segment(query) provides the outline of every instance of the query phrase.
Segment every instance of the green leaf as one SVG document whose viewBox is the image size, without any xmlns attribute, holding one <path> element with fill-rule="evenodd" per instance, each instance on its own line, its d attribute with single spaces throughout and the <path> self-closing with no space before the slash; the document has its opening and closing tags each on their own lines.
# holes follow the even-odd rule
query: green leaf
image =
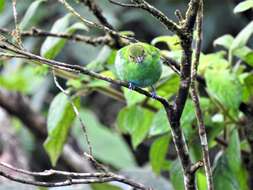
<svg viewBox="0 0 253 190">
<path fill-rule="evenodd" d="M 30 65 L 26 65 L 26 66 L 18 68 L 17 70 L 12 71 L 4 73 L 0 75 L 0 86 L 7 88 L 5 89 L 13 90 L 28 94 L 35 92 L 37 89 L 38 91 L 38 86 L 42 84 L 43 80 L 43 77 L 35 72 L 35 67 L 34 67 Z M 30 79 L 32 78 L 33 80 Z"/>
<path fill-rule="evenodd" d="M 89 69 L 97 72 L 104 69 L 105 64 L 107 60 L 110 56 L 113 51 L 113 50 L 108 47 L 109 46 L 104 46 L 100 51 L 96 57 L 96 58 L 91 61 L 86 67 Z"/>
<path fill-rule="evenodd" d="M 198 170 L 196 173 L 197 183 L 198 189 L 201 190 L 207 189 L 206 177 L 204 173 L 202 171 Z"/>
<path fill-rule="evenodd" d="M 157 87 L 157 94 L 159 94 L 161 96 L 169 98 L 173 96 L 177 91 L 179 87 L 179 83 L 180 79 L 179 78 L 176 74 L 173 74 L 169 76 L 167 80 L 166 80 L 161 84 Z"/>
<path fill-rule="evenodd" d="M 194 106 L 192 101 L 188 99 L 186 102 L 185 106 L 181 119 L 181 125 L 184 126 L 189 126 L 187 125 L 191 126 L 192 122 L 195 118 Z"/>
<path fill-rule="evenodd" d="M 0 0 L 0 13 L 4 10 L 5 4 L 5 0 Z"/>
<path fill-rule="evenodd" d="M 52 37 L 47 37 L 43 44 L 42 43 L 40 54 L 44 57 L 49 58 L 47 59 L 52 59 L 56 57 L 65 45 L 66 41 L 65 39 Z M 75 31 L 80 29 L 83 30 L 87 30 L 87 27 L 81 23 L 76 23 L 69 27 L 69 21 L 71 17 L 71 14 L 68 14 L 56 21 L 52 27 L 51 32 L 54 33 L 62 33 L 62 32 L 70 34 L 74 33 Z"/>
<path fill-rule="evenodd" d="M 168 147 L 171 139 L 171 136 L 167 135 L 165 135 L 155 140 L 152 145 L 150 150 L 149 155 L 150 160 L 153 171 L 157 174 L 161 174 L 160 173 L 164 166 L 166 161 L 166 155 L 168 151 Z"/>
<path fill-rule="evenodd" d="M 239 184 L 236 177 L 232 171 L 229 166 L 228 159 L 226 155 L 222 154 L 223 155 L 217 155 L 219 156 L 216 161 L 214 165 L 213 177 L 214 179 L 214 189 L 217 190 L 226 190 L 224 189 L 233 190 L 238 190 L 240 189 Z"/>
<path fill-rule="evenodd" d="M 241 59 L 250 65 L 253 66 L 253 53 L 252 49 L 246 46 L 242 46 L 244 47 L 238 48 L 233 52 L 232 51 L 233 55 L 234 55 Z M 231 35 L 227 34 L 219 38 L 214 41 L 214 46 L 219 45 L 227 49 L 230 49 L 232 42 L 233 44 L 234 39 Z"/>
<path fill-rule="evenodd" d="M 217 69 L 208 69 L 206 73 L 205 74 L 206 81 L 207 83 L 207 87 L 209 94 L 217 100 L 224 106 L 228 109 L 230 109 L 237 110 L 241 102 L 242 98 L 242 87 L 237 76 L 233 73 L 226 69 L 219 70 Z"/>
<path fill-rule="evenodd" d="M 42 45 L 40 54 L 44 57 L 51 59 L 55 58 L 60 51 L 63 47 L 66 41 L 66 40 L 59 38 L 49 37 L 48 36 Z M 71 14 L 68 14 L 56 21 L 52 27 L 51 32 L 54 33 L 64 32 L 67 30 L 69 23 L 70 17 L 71 19 Z"/>
<path fill-rule="evenodd" d="M 129 134 L 133 133 L 133 132 L 140 124 L 141 119 L 142 115 L 141 108 L 138 106 L 133 106 L 129 107 L 122 108 L 118 115 L 117 120 L 117 125 L 120 130 L 124 133 L 129 133 Z"/>
<path fill-rule="evenodd" d="M 244 1 L 238 4 L 234 9 L 234 13 L 238 13 L 243 12 L 251 8 L 253 8 L 253 0 L 248 0 Z"/>
<path fill-rule="evenodd" d="M 149 129 L 150 129 L 153 116 L 153 113 L 149 111 L 145 110 L 143 110 L 142 122 L 139 123 L 140 126 L 134 130 L 134 131 L 131 135 L 132 139 L 131 137 L 133 147 L 136 149 L 138 145 L 142 143 L 147 136 L 148 134 Z"/>
<path fill-rule="evenodd" d="M 171 181 L 175 190 L 184 190 L 184 181 L 183 176 L 182 167 L 178 159 L 174 161 L 173 162 L 171 165 L 170 173 L 171 179 Z"/>
<path fill-rule="evenodd" d="M 227 148 L 225 153 L 228 158 L 228 163 L 230 168 L 236 177 L 238 182 L 239 182 L 241 189 L 245 190 L 248 189 L 247 184 L 247 175 L 245 169 L 242 165 L 241 155 L 240 142 L 239 135 L 237 130 L 236 128 L 232 130 L 229 142 L 228 144 L 229 144 L 228 148 Z"/>
<path fill-rule="evenodd" d="M 246 55 L 245 60 L 249 65 L 253 67 L 253 52 L 250 48 L 251 52 L 250 50 Z"/>
<path fill-rule="evenodd" d="M 146 137 L 151 126 L 153 115 L 151 112 L 145 109 L 138 106 L 132 106 L 130 107 L 126 107 L 121 110 L 118 116 L 117 121 L 118 126 L 121 131 L 125 133 L 129 133 L 131 136 L 132 144 L 135 149 L 145 138 Z"/>
<path fill-rule="evenodd" d="M 252 95 L 253 97 L 253 74 L 249 74 L 244 80 L 245 87 L 246 87 L 251 97 Z"/>
<path fill-rule="evenodd" d="M 253 32 L 253 21 L 251 21 L 244 29 L 240 31 L 240 32 L 236 37 L 233 42 L 230 49 L 231 52 L 234 52 L 236 49 L 241 48 L 246 45 L 249 39 Z"/>
<path fill-rule="evenodd" d="M 228 34 L 227 34 L 225 35 L 224 35 L 218 38 L 213 42 L 214 46 L 218 46 L 217 45 L 227 48 L 225 49 L 229 49 L 232 43 L 233 43 L 234 37 L 232 35 Z"/>
<path fill-rule="evenodd" d="M 91 184 L 92 190 L 123 190 L 121 188 L 111 184 L 107 184 L 105 183 L 103 184 Z"/>
<path fill-rule="evenodd" d="M 91 111 L 83 109 L 80 113 L 82 119 L 87 129 L 87 134 L 91 143 L 92 148 L 94 157 L 99 160 L 116 168 L 121 169 L 126 168 L 130 168 L 136 165 L 134 158 L 131 151 L 128 146 L 120 135 L 106 126 L 102 125 Z M 74 127 L 73 133 L 79 144 L 85 151 L 88 151 L 88 148 L 84 138 L 84 135 L 78 120 L 75 122 L 79 123 Z"/>
<path fill-rule="evenodd" d="M 23 30 L 27 29 L 30 24 L 31 21 L 36 13 L 38 8 L 41 3 L 45 1 L 46 0 L 38 0 L 34 1 L 33 3 L 31 3 L 24 16 L 21 22 L 20 23 L 20 29 Z"/>
<path fill-rule="evenodd" d="M 127 102 L 127 104 L 129 107 L 145 100 L 146 96 L 143 95 L 127 88 L 123 88 L 124 95 Z"/>
<path fill-rule="evenodd" d="M 159 134 L 168 133 L 166 132 L 170 131 L 170 125 L 168 120 L 166 111 L 165 111 L 164 108 L 161 109 L 154 115 L 151 127 L 149 133 L 150 136 L 161 135 Z"/>
<path fill-rule="evenodd" d="M 229 67 L 229 63 L 224 57 L 226 54 L 227 53 L 223 51 L 219 51 L 219 52 L 208 54 L 201 54 L 200 59 L 200 63 L 198 68 L 198 72 L 200 75 L 204 75 L 207 69 L 211 68 L 214 69 L 219 70 L 223 69 L 223 70 Z"/>
<path fill-rule="evenodd" d="M 237 49 L 233 52 L 233 56 L 234 55 L 238 57 L 244 61 L 251 66 L 253 66 L 253 50 L 250 48 L 246 46 L 244 46 L 242 47 Z"/>
<path fill-rule="evenodd" d="M 166 43 L 169 49 L 173 51 L 180 50 L 182 49 L 180 44 L 180 40 L 178 36 L 176 35 L 172 35 L 174 36 L 160 36 L 153 39 L 151 43 L 152 45 L 156 45 L 158 43 Z"/>
<path fill-rule="evenodd" d="M 44 143 L 44 147 L 50 158 L 52 165 L 55 166 L 58 159 L 62 151 L 65 142 L 66 142 L 71 125 L 75 117 L 75 114 L 73 109 L 66 95 L 62 93 L 59 93 L 53 100 L 50 105 L 47 121 L 48 135 L 47 139 Z M 76 99 L 74 104 L 78 104 L 79 99 Z"/>
<path fill-rule="evenodd" d="M 228 144 L 229 144 L 228 148 L 226 150 L 226 154 L 229 159 L 228 161 L 230 168 L 234 171 L 238 171 L 240 169 L 241 161 L 240 143 L 240 141 L 237 129 L 233 129 L 231 133 L 230 139 Z"/>
</svg>

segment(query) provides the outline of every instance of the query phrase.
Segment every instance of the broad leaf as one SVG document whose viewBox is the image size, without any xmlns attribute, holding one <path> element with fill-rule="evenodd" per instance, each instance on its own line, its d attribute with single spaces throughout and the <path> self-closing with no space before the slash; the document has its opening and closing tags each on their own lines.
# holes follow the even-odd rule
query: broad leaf
<svg viewBox="0 0 253 190">
<path fill-rule="evenodd" d="M 217 100 L 228 109 L 230 109 L 237 110 L 242 99 L 242 88 L 237 76 L 233 73 L 226 69 L 219 70 L 217 69 L 208 69 L 206 73 L 205 74 L 206 81 L 207 83 L 207 87 L 209 94 Z"/>
<path fill-rule="evenodd" d="M 42 43 L 40 54 L 44 57 L 51 59 L 55 58 L 57 56 L 64 46 L 66 42 L 66 40 L 61 38 L 49 37 L 47 37 L 43 44 Z M 86 30 L 87 30 L 87 27 L 81 23 L 76 23 L 69 27 L 69 21 L 71 17 L 71 14 L 68 14 L 56 21 L 52 27 L 51 32 L 54 33 L 62 33 L 62 32 L 71 34 L 75 32 L 77 29 Z"/>
<path fill-rule="evenodd" d="M 253 97 L 253 74 L 250 74 L 244 78 L 244 82 L 245 86 L 244 86 L 247 90 L 249 94 L 250 97 Z"/>
<path fill-rule="evenodd" d="M 204 75 L 207 69 L 211 68 L 219 70 L 223 69 L 223 70 L 229 67 L 229 62 L 224 58 L 226 54 L 227 53 L 223 51 L 219 51 L 219 52 L 208 54 L 201 54 L 200 59 L 200 63 L 198 68 L 198 72 L 200 75 Z"/>
<path fill-rule="evenodd" d="M 244 61 L 250 65 L 253 66 L 253 50 L 250 48 L 246 46 L 242 46 L 244 47 L 238 48 L 232 52 L 231 53 Z M 218 45 L 223 47 L 229 50 L 230 49 L 232 42 L 233 44 L 234 39 L 231 35 L 227 34 L 215 40 L 214 43 L 215 46 Z"/>
<path fill-rule="evenodd" d="M 171 179 L 171 181 L 175 190 L 184 190 L 184 180 L 183 176 L 182 167 L 178 159 L 174 161 L 173 162 L 171 165 L 170 173 Z"/>
<path fill-rule="evenodd" d="M 150 150 L 149 155 L 150 160 L 153 171 L 157 174 L 161 174 L 160 173 L 166 164 L 166 153 L 168 152 L 168 148 L 171 138 L 169 135 L 165 135 L 155 140 L 152 145 Z"/>
<path fill-rule="evenodd" d="M 245 169 L 242 164 L 241 156 L 240 141 L 238 132 L 236 128 L 232 130 L 230 138 L 229 145 L 225 152 L 227 157 L 229 158 L 228 161 L 229 166 L 236 177 L 238 182 L 239 182 L 241 188 L 239 189 L 247 190 L 248 188 L 247 182 L 248 178 L 247 177 L 247 173 Z"/>
<path fill-rule="evenodd" d="M 114 167 L 119 169 L 128 168 L 135 166 L 135 161 L 130 149 L 123 139 L 119 134 L 100 123 L 94 114 L 88 110 L 85 109 L 80 112 L 82 120 L 83 120 L 85 125 L 87 129 L 87 134 L 91 143 L 92 148 L 94 157 L 99 160 Z M 77 140 L 80 146 L 86 151 L 88 151 L 87 145 L 85 140 L 83 131 L 81 128 L 79 121 L 77 121 L 78 125 L 75 125 L 73 133 Z"/>
<path fill-rule="evenodd" d="M 36 13 L 37 10 L 40 4 L 46 0 L 38 0 L 34 1 L 33 3 L 31 3 L 24 16 L 20 24 L 20 29 L 23 30 L 27 29 L 30 24 L 31 21 Z"/>
<path fill-rule="evenodd" d="M 199 170 L 196 172 L 197 183 L 198 189 L 201 190 L 207 189 L 206 177 L 203 171 Z"/>
<path fill-rule="evenodd" d="M 180 50 L 182 49 L 180 44 L 180 40 L 178 36 L 174 35 L 175 36 L 160 36 L 153 39 L 151 43 L 152 45 L 156 45 L 158 43 L 166 43 L 169 49 L 173 51 Z"/>
<path fill-rule="evenodd" d="M 238 13 L 243 12 L 251 8 L 253 8 L 253 0 L 246 0 L 242 2 L 237 5 L 234 9 L 234 13 Z"/>
<path fill-rule="evenodd" d="M 217 190 L 223 190 L 227 189 L 232 190 L 238 190 L 240 189 L 239 184 L 235 175 L 232 171 L 229 166 L 228 159 L 226 155 L 222 154 L 221 156 L 220 154 L 216 161 L 214 167 L 213 175 L 214 185 L 214 189 Z"/>
<path fill-rule="evenodd" d="M 41 85 L 43 81 L 43 77 L 42 76 L 37 74 L 34 67 L 30 65 L 26 65 L 28 66 L 21 67 L 13 71 L 11 71 L 4 73 L 0 75 L 0 86 L 10 90 L 15 90 L 24 93 L 29 94 L 33 93 L 38 90 L 39 86 Z M 30 79 L 32 78 L 33 80 Z"/>
<path fill-rule="evenodd" d="M 170 126 L 167 116 L 166 112 L 163 107 L 162 109 L 161 109 L 154 115 L 151 128 L 150 127 L 149 135 L 152 136 L 159 135 L 167 132 L 170 131 Z"/>
<path fill-rule="evenodd" d="M 213 42 L 214 46 L 218 46 L 217 45 L 225 47 L 227 49 L 229 49 L 232 43 L 233 43 L 234 37 L 232 35 L 228 34 L 227 34 L 225 35 L 224 35 L 218 38 Z"/>
<path fill-rule="evenodd" d="M 5 5 L 5 0 L 0 0 L 0 11 L 1 13 L 4 9 Z"/>
<path fill-rule="evenodd" d="M 123 88 L 124 95 L 127 102 L 127 104 L 129 107 L 145 100 L 146 96 L 143 95 L 127 88 Z"/>
<path fill-rule="evenodd" d="M 47 122 L 48 136 L 45 142 L 44 143 L 44 147 L 49 156 L 53 166 L 55 166 L 58 159 L 62 151 L 64 145 L 67 139 L 70 127 L 75 117 L 75 114 L 70 102 L 69 101 L 66 95 L 62 93 L 59 93 L 53 100 L 51 103 L 48 114 Z M 75 104 L 78 104 L 79 99 L 75 99 Z"/>
<path fill-rule="evenodd" d="M 118 116 L 117 121 L 118 126 L 121 131 L 125 133 L 129 133 L 131 136 L 132 144 L 135 149 L 145 138 L 146 137 L 151 126 L 153 115 L 151 112 L 145 109 L 138 106 L 132 106 L 130 107 L 126 107 L 121 110 Z"/>
<path fill-rule="evenodd" d="M 239 48 L 241 48 L 246 45 L 249 39 L 253 32 L 253 21 L 251 21 L 244 29 L 240 31 L 240 32 L 235 38 L 231 46 L 230 51 L 232 52 Z"/>
</svg>

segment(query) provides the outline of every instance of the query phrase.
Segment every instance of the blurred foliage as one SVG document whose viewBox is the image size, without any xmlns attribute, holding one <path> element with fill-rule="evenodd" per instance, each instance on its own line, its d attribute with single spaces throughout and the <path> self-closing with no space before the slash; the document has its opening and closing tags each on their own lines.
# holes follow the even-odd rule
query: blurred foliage
<svg viewBox="0 0 253 190">
<path fill-rule="evenodd" d="M 244 124 L 244 114 L 238 109 L 241 103 L 253 104 L 253 54 L 252 47 L 253 21 L 247 21 L 240 13 L 252 9 L 252 0 L 243 1 L 238 5 L 228 6 L 227 1 L 220 1 L 208 0 L 205 6 L 204 39 L 203 52 L 201 53 L 198 74 L 206 79 L 206 91 L 200 86 L 201 97 L 200 101 L 206 125 L 208 138 L 213 160 L 215 190 L 231 189 L 240 190 L 248 190 L 248 173 L 241 155 L 242 150 L 249 151 L 249 146 L 245 134 L 240 133 Z M 124 174 L 129 173 L 131 177 L 136 178 L 147 184 L 156 184 L 155 188 L 160 190 L 173 188 L 179 190 L 183 189 L 183 183 L 179 160 L 175 160 L 175 151 L 173 147 L 168 120 L 165 112 L 160 104 L 141 95 L 124 88 L 115 88 L 106 82 L 97 80 L 87 76 L 80 77 L 63 72 L 56 71 L 58 75 L 67 80 L 59 81 L 74 97 L 81 96 L 74 100 L 78 105 L 81 117 L 86 125 L 95 158 L 112 168 Z M 67 97 L 62 93 L 58 93 L 47 68 L 36 64 L 31 64 L 29 60 L 2 59 L 1 66 L 0 86 L 7 89 L 18 91 L 30 97 L 33 105 L 41 105 L 38 109 L 43 115 L 47 116 L 48 132 L 48 137 L 44 144 L 45 150 L 49 155 L 51 163 L 55 166 L 69 135 L 76 139 L 77 143 L 84 151 L 88 151 L 83 132 L 70 104 Z M 71 63 L 77 63 L 111 78 L 115 78 L 114 63 L 116 51 L 104 46 L 95 47 L 81 43 L 73 43 L 61 38 L 46 37 L 48 38 L 23 38 L 23 45 L 29 50 L 47 58 L 61 60 Z M 124 8 L 109 4 L 107 1 L 97 1 L 111 24 L 121 31 L 133 31 L 138 39 L 148 42 L 161 48 L 163 54 L 178 61 L 181 56 L 181 48 L 178 44 L 178 37 L 170 34 L 152 17 L 141 10 Z M 17 2 L 21 30 L 28 30 L 33 26 L 53 32 L 97 36 L 102 34 L 99 30 L 89 29 L 75 18 L 66 13 L 66 10 L 55 1 L 31 0 Z M 190 151 L 191 158 L 195 161 L 201 160 L 200 145 L 194 108 L 192 101 L 188 99 L 181 119 L 181 123 Z M 166 97 L 172 102 L 179 85 L 179 77 L 165 65 L 162 76 L 157 85 L 157 94 Z M 149 1 L 174 19 L 173 13 L 176 8 L 181 9 L 186 5 L 185 1 L 162 0 L 156 1 Z M 13 28 L 12 8 L 10 1 L 0 0 L 0 8 L 1 16 L 0 27 Z M 87 19 L 95 19 L 85 6 L 72 2 L 73 6 Z M 91 190 L 116 189 L 128 189 L 124 187 L 104 184 L 90 186 Z M 206 188 L 204 173 L 202 169 L 197 172 L 197 184 L 201 190 Z M 228 144 L 227 148 L 221 148 L 217 142 L 217 137 L 224 137 Z M 149 161 L 137 164 L 139 160 L 138 151 Z M 108 125 L 102 122 L 103 118 L 109 115 L 111 119 Z M 103 97 L 109 97 L 109 106 L 104 107 Z M 142 146 L 148 146 L 149 153 L 145 153 Z M 145 170 L 150 166 L 153 171 Z M 33 139 L 29 140 L 24 141 L 33 143 Z M 159 179 L 154 175 L 162 175 Z M 117 107 L 113 107 L 116 101 Z"/>
</svg>

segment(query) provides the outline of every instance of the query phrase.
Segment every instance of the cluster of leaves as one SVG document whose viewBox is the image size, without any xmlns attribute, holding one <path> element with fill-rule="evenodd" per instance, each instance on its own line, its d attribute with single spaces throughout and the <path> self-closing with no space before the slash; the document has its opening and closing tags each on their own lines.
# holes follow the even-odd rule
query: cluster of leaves
<svg viewBox="0 0 253 190">
<path fill-rule="evenodd" d="M 248 190 L 248 175 L 241 157 L 241 150 L 249 151 L 248 142 L 239 136 L 240 122 L 243 116 L 238 107 L 242 102 L 247 103 L 253 101 L 253 73 L 249 71 L 253 68 L 253 50 L 247 44 L 253 32 L 253 20 L 238 34 L 235 38 L 229 34 L 222 36 L 214 41 L 214 46 L 222 46 L 225 50 L 207 54 L 201 53 L 198 74 L 206 80 L 206 87 L 202 89 L 204 95 L 200 99 L 207 129 L 208 143 L 211 150 L 220 150 L 215 156 L 215 160 L 213 165 L 215 189 Z M 80 110 L 80 114 L 87 128 L 87 132 L 91 142 L 95 158 L 119 170 L 137 167 L 136 161 L 132 152 L 121 134 L 128 134 L 131 138 L 131 144 L 134 151 L 141 143 L 152 142 L 149 153 L 149 159 L 153 172 L 158 175 L 167 171 L 171 174 L 170 181 L 177 190 L 183 190 L 183 178 L 178 160 L 168 160 L 168 151 L 172 142 L 168 119 L 162 106 L 157 102 L 137 93 L 124 88 L 119 92 L 106 82 L 93 79 L 87 76 L 78 77 L 58 70 L 57 75 L 67 79 L 67 86 L 69 91 L 75 94 L 87 94 L 93 91 L 98 91 L 117 100 L 125 101 L 126 105 L 119 111 L 115 124 L 116 129 L 102 124 L 91 110 L 80 104 L 80 98 L 73 98 L 74 102 Z M 88 150 L 79 122 L 75 121 L 75 113 L 68 99 L 65 94 L 59 93 L 52 101 L 47 115 L 48 137 L 44 143 L 44 147 L 53 165 L 56 164 L 70 132 L 76 138 L 78 143 L 84 150 Z M 14 69 L 9 69 L 10 66 L 6 65 L 5 74 L 0 76 L 0 85 L 11 90 L 16 90 L 29 95 L 38 90 L 38 86 L 42 85 L 47 68 L 43 66 L 25 64 L 16 61 Z M 185 134 L 190 151 L 191 158 L 196 162 L 202 158 L 197 126 L 193 104 L 190 98 L 186 104 L 181 121 L 181 126 Z M 116 51 L 104 46 L 97 58 L 85 66 L 108 77 L 115 78 L 114 63 Z M 157 94 L 172 100 L 179 87 L 179 78 L 168 66 L 163 66 L 163 73 L 161 79 L 157 85 Z M 73 34 L 78 31 L 84 32 L 89 29 L 83 24 L 78 22 L 69 14 L 68 14 L 55 21 L 51 28 L 51 33 L 66 33 Z M 47 37 L 40 48 L 40 55 L 50 59 L 56 58 L 65 46 L 66 39 Z M 178 36 L 160 36 L 152 40 L 151 44 L 165 43 L 169 50 L 163 50 L 162 54 L 178 61 L 181 57 L 181 48 L 178 44 Z M 28 29 L 39 7 L 43 5 L 43 0 L 38 0 L 33 2 L 27 10 L 20 24 L 21 30 Z M 253 0 L 247 0 L 235 7 L 235 13 L 241 12 L 253 7 Z M 199 189 L 206 189 L 204 170 L 199 170 L 196 175 Z M 221 150 L 215 138 L 225 135 L 228 146 Z M 0 0 L 0 12 L 3 8 L 4 1 Z"/>
</svg>

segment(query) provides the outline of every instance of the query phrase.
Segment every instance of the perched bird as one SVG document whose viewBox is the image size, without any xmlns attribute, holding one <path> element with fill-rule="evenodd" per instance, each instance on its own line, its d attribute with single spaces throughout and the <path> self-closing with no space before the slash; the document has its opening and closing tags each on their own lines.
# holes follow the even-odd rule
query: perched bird
<svg viewBox="0 0 253 190">
<path fill-rule="evenodd" d="M 118 50 L 116 57 L 115 64 L 116 72 L 119 78 L 120 79 L 129 82 L 129 88 L 132 89 L 136 86 L 139 87 L 147 87 L 151 86 L 152 90 L 152 96 L 154 97 L 156 94 L 153 85 L 160 79 L 162 71 L 162 64 L 160 52 L 157 48 L 153 46 L 146 43 L 133 43 Z"/>
</svg>

